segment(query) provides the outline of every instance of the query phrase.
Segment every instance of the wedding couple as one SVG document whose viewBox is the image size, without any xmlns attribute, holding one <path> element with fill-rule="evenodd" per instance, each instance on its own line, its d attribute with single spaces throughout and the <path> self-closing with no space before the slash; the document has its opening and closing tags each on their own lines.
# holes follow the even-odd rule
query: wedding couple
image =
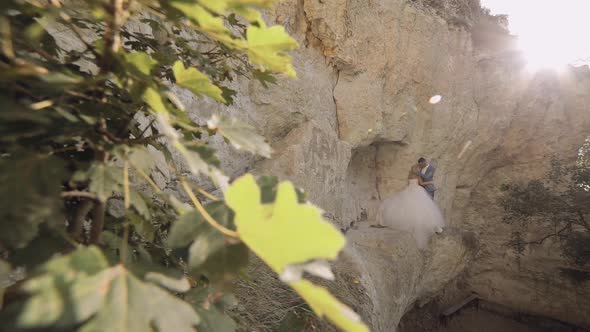
<svg viewBox="0 0 590 332">
<path fill-rule="evenodd" d="M 419 248 L 425 248 L 431 235 L 442 232 L 444 225 L 444 220 L 441 211 L 433 200 L 436 189 L 433 182 L 434 174 L 436 170 L 434 166 L 430 165 L 425 158 L 420 158 L 417 163 L 411 167 L 408 177 L 408 186 L 403 190 L 390 196 L 382 201 L 379 210 L 379 225 L 410 232 L 413 234 Z"/>
</svg>

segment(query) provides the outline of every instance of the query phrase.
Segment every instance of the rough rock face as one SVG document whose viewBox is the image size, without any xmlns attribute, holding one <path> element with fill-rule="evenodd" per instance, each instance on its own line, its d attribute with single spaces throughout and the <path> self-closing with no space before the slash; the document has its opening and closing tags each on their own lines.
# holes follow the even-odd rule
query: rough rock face
<svg viewBox="0 0 590 332">
<path fill-rule="evenodd" d="M 445 211 L 449 209 L 457 175 L 456 158 L 465 143 L 475 135 L 477 114 L 472 90 L 475 66 L 471 36 L 464 27 L 450 24 L 442 18 L 411 1 L 375 1 L 368 3 L 360 1 L 292 1 L 282 1 L 273 15 L 301 44 L 302 48 L 293 55 L 299 80 L 281 80 L 277 86 L 265 89 L 254 81 L 241 88 L 243 95 L 234 106 L 220 110 L 242 118 L 255 125 L 269 138 L 275 151 L 273 159 L 261 161 L 251 160 L 247 168 L 262 173 L 272 172 L 294 181 L 308 191 L 311 200 L 322 207 L 344 225 L 370 214 L 381 197 L 405 187 L 408 168 L 421 154 L 434 159 L 438 168 L 437 181 L 444 190 L 440 190 L 439 201 Z M 428 104 L 430 97 L 437 94 L 443 95 L 443 102 L 437 105 Z M 230 172 L 249 161 L 228 162 L 226 166 Z M 202 103 L 194 103 L 204 115 Z"/>
<path fill-rule="evenodd" d="M 293 181 L 307 191 L 312 202 L 320 206 L 345 230 L 353 223 L 375 220 L 375 212 L 380 199 L 404 187 L 409 167 L 422 155 L 434 159 L 437 166 L 436 182 L 441 188 L 437 199 L 448 217 L 457 179 L 457 157 L 466 142 L 476 134 L 477 116 L 472 87 L 476 69 L 471 36 L 464 26 L 450 24 L 432 11 L 411 1 L 340 1 L 292 0 L 282 2 L 272 15 L 300 42 L 302 48 L 293 55 L 299 80 L 280 80 L 278 86 L 264 90 L 256 81 L 240 88 L 243 94 L 235 106 L 220 110 L 242 118 L 261 129 L 272 143 L 274 154 L 271 160 L 239 160 L 225 164 L 226 170 L 236 175 L 245 170 L 274 174 Z M 356 271 L 371 300 L 370 311 L 361 311 L 364 320 L 371 324 L 375 331 L 394 331 L 400 319 L 416 300 L 433 296 L 464 268 L 468 254 L 459 232 L 436 240 L 427 252 L 420 252 L 409 237 L 392 230 L 368 228 L 366 223 L 349 233 L 348 264 L 336 268 Z M 439 105 L 431 105 L 428 100 L 439 93 L 444 99 Z"/>
<path fill-rule="evenodd" d="M 549 166 L 550 156 L 569 159 L 590 130 L 590 113 L 585 110 L 590 101 L 590 79 L 587 74 L 543 75 L 532 76 L 526 73 L 509 36 L 489 18 L 458 18 L 445 7 L 436 10 L 424 5 L 430 1 L 386 0 L 361 1 L 355 0 L 284 0 L 269 16 L 284 26 L 302 45 L 292 56 L 299 80 L 279 80 L 278 85 L 266 90 L 256 82 L 238 83 L 241 94 L 234 106 L 222 107 L 198 100 L 187 101 L 187 108 L 196 110 L 192 116 L 202 121 L 213 111 L 230 113 L 256 126 L 272 143 L 274 154 L 271 160 L 262 160 L 236 153 L 213 138 L 221 149 L 223 168 L 234 177 L 247 171 L 274 174 L 293 181 L 307 192 L 312 202 L 322 207 L 342 229 L 348 229 L 354 221 L 362 226 L 349 232 L 350 245 L 346 257 L 347 267 L 337 267 L 357 272 L 371 302 L 362 313 L 376 331 L 393 331 L 402 315 L 418 300 L 422 301 L 436 294 L 467 266 L 467 282 L 460 291 L 476 291 L 490 301 L 579 324 L 590 324 L 590 285 L 577 285 L 562 279 L 556 271 L 567 264 L 551 247 L 542 247 L 517 261 L 506 245 L 512 230 L 501 222 L 502 212 L 498 206 L 498 183 L 543 178 Z M 437 201 L 456 233 L 435 239 L 427 251 L 419 252 L 407 237 L 395 231 L 365 227 L 375 219 L 376 207 L 381 199 L 405 186 L 408 169 L 421 155 L 430 158 L 436 166 Z M 475 234 L 480 244 L 478 250 L 460 240 L 464 231 Z M 442 95 L 442 101 L 434 106 L 428 102 L 432 95 Z M 476 259 L 467 265 L 467 256 L 478 251 Z"/>
<path fill-rule="evenodd" d="M 453 222 L 455 227 L 475 232 L 482 245 L 479 254 L 468 270 L 470 287 L 488 300 L 528 312 L 547 316 L 580 325 L 590 325 L 590 284 L 566 278 L 560 271 L 565 268 L 581 269 L 563 259 L 557 243 L 548 241 L 541 246 L 533 246 L 521 257 L 517 257 L 512 249 L 506 245 L 514 228 L 502 222 L 503 211 L 500 202 L 503 194 L 500 189 L 501 184 L 524 183 L 533 180 L 542 180 L 548 176 L 553 158 L 567 164 L 574 163 L 578 150 L 588 135 L 590 127 L 590 115 L 587 108 L 590 101 L 590 73 L 581 71 L 558 75 L 537 75 L 516 88 L 518 93 L 506 96 L 504 103 L 512 104 L 510 121 L 496 128 L 499 141 L 481 148 L 478 156 L 474 155 L 465 165 L 465 176 L 461 177 L 462 195 L 455 198 Z M 499 110 L 494 103 L 480 102 L 480 112 L 497 114 Z M 530 230 L 524 237 L 539 238 L 548 233 L 541 226 Z"/>
<path fill-rule="evenodd" d="M 442 286 L 454 279 L 468 264 L 470 256 L 470 249 L 468 244 L 464 241 L 460 232 L 450 230 L 442 235 L 435 236 L 428 250 L 420 251 L 416 246 L 413 237 L 408 233 L 391 230 L 361 226 L 358 230 L 351 231 L 348 237 L 349 243 L 343 256 L 336 265 L 335 270 L 344 269 L 357 275 L 371 300 L 372 310 L 368 313 L 358 309 L 366 322 L 371 325 L 374 331 L 394 331 L 403 315 L 419 299 L 429 299 L 441 291 Z M 345 302 L 351 301 L 344 297 Z"/>
</svg>

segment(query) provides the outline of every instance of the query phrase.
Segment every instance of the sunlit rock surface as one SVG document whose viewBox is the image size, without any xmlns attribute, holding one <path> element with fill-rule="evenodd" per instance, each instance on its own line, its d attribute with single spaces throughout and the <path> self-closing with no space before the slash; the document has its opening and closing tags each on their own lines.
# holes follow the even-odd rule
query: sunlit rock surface
<svg viewBox="0 0 590 332">
<path fill-rule="evenodd" d="M 558 243 L 549 241 L 540 246 L 531 247 L 522 257 L 517 257 L 512 249 L 506 245 L 516 228 L 502 222 L 503 211 L 500 205 L 503 193 L 500 189 L 502 184 L 523 183 L 533 180 L 543 180 L 549 176 L 554 159 L 566 165 L 574 165 L 579 148 L 590 133 L 590 114 L 587 109 L 590 104 L 590 77 L 587 71 L 582 71 L 578 77 L 575 73 L 556 75 L 539 75 L 522 86 L 519 94 L 508 97 L 513 106 L 509 124 L 497 132 L 498 142 L 481 149 L 479 155 L 473 154 L 462 167 L 466 177 L 461 178 L 461 194 L 455 197 L 452 220 L 455 227 L 474 232 L 481 243 L 480 252 L 467 271 L 471 289 L 481 294 L 485 298 L 524 311 L 547 316 L 580 325 L 590 325 L 590 282 L 569 278 L 562 272 L 565 268 L 588 274 L 588 269 L 570 264 L 562 257 Z M 551 233 L 554 229 L 545 227 L 531 228 L 523 237 L 536 239 Z M 481 103 L 481 111 L 491 118 L 500 111 L 494 104 Z"/>
<path fill-rule="evenodd" d="M 423 252 L 419 250 L 410 234 L 393 230 L 361 226 L 356 230 L 350 231 L 348 238 L 349 243 L 341 262 L 337 264 L 336 269 L 342 268 L 355 273 L 372 301 L 372 311 L 368 317 L 362 317 L 372 326 L 374 331 L 394 331 L 403 315 L 419 299 L 427 299 L 435 295 L 442 290 L 444 286 L 458 275 L 470 261 L 470 248 L 458 231 L 450 230 L 432 238 L 429 248 Z"/>
</svg>

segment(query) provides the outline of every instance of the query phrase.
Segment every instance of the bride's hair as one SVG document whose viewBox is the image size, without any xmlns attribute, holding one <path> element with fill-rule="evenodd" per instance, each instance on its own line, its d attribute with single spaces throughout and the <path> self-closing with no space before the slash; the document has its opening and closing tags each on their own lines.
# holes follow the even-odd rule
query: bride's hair
<svg viewBox="0 0 590 332">
<path fill-rule="evenodd" d="M 417 165 L 412 165 L 409 171 L 408 178 L 409 179 L 413 179 L 418 177 L 417 173 L 418 173 L 420 169 L 419 165 L 415 164 Z"/>
</svg>

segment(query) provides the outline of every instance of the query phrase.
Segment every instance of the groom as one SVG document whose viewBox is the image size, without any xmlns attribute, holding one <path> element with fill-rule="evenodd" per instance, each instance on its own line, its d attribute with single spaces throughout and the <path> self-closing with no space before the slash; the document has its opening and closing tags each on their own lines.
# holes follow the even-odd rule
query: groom
<svg viewBox="0 0 590 332">
<path fill-rule="evenodd" d="M 430 165 L 425 158 L 421 157 L 418 161 L 421 170 L 420 175 L 423 182 L 431 182 L 423 186 L 433 200 L 434 199 L 434 195 L 436 188 L 433 183 L 434 174 L 436 170 L 434 166 Z"/>
</svg>

